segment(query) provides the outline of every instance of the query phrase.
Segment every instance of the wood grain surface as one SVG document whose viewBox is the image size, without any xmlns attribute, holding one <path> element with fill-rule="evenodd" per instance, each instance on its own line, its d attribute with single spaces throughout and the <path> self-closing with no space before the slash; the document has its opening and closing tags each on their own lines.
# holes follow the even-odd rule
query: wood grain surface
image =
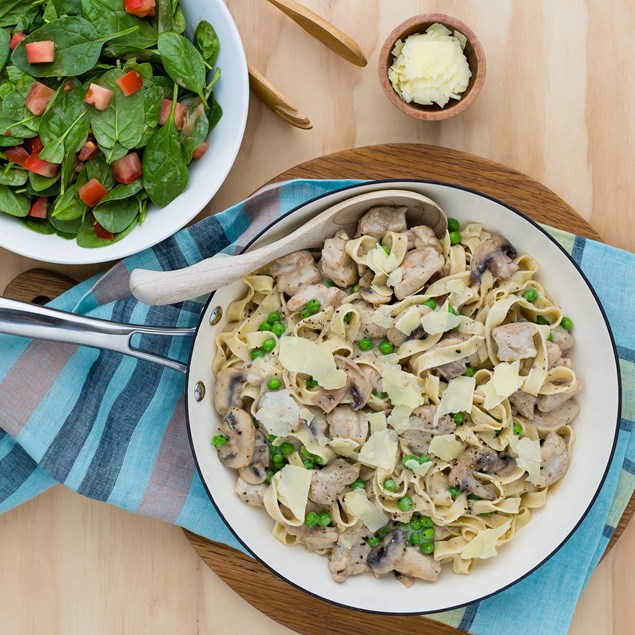
<svg viewBox="0 0 635 635">
<path fill-rule="evenodd" d="M 261 184 L 297 164 L 328 153 L 364 145 L 401 142 L 441 145 L 477 154 L 512 167 L 545 184 L 575 208 L 609 244 L 635 251 L 635 189 L 631 185 L 635 152 L 635 62 L 631 47 L 635 30 L 635 4 L 630 0 L 533 0 L 398 0 L 305 0 L 305 4 L 356 39 L 370 62 L 366 69 L 355 68 L 324 47 L 264 0 L 228 0 L 250 60 L 315 124 L 311 132 L 290 128 L 253 98 L 244 144 L 231 174 L 204 214 L 215 213 L 244 198 Z M 246 603 L 203 564 L 178 528 L 85 499 L 59 487 L 0 517 L 0 540 L 3 547 L 0 587 L 3 633 L 62 635 L 129 633 L 152 634 L 290 635 L 294 632 L 277 624 Z M 458 117 L 441 123 L 420 123 L 398 112 L 383 95 L 376 76 L 377 53 L 385 37 L 399 22 L 421 12 L 441 11 L 455 16 L 473 28 L 484 47 L 488 66 L 484 87 L 475 103 Z M 578 606 L 570 631 L 571 635 L 627 635 L 635 630 L 635 587 L 632 583 L 632 563 L 635 559 L 635 524 L 630 524 L 606 560 L 594 572 Z M 0 251 L 0 287 L 38 263 Z M 105 267 L 54 267 L 81 280 Z M 327 617 L 317 619 L 328 633 Z"/>
</svg>

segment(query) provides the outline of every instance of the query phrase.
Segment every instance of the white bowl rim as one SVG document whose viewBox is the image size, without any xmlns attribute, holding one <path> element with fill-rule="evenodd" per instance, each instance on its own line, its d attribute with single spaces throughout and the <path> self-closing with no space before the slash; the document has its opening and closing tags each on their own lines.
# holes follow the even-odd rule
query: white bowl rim
<svg viewBox="0 0 635 635">
<path fill-rule="evenodd" d="M 494 591 L 464 602 L 455 604 L 439 609 L 424 611 L 383 611 L 357 607 L 336 601 L 309 590 L 290 580 L 262 559 L 246 543 L 235 529 L 226 519 L 208 486 L 196 453 L 189 408 L 189 391 L 185 403 L 188 438 L 197 470 L 203 486 L 219 516 L 248 554 L 272 573 L 300 591 L 329 604 L 350 610 L 368 614 L 399 616 L 427 615 L 454 610 L 482 601 L 518 584 L 548 561 L 562 548 L 578 529 L 595 503 L 605 483 L 615 452 L 619 435 L 622 404 L 622 386 L 618 352 L 614 337 L 605 311 L 595 290 L 581 268 L 563 246 L 544 229 L 539 223 L 510 205 L 496 198 L 473 188 L 439 180 L 429 179 L 397 178 L 399 179 L 373 179 L 365 180 L 324 193 L 305 201 L 275 219 L 249 240 L 239 253 L 245 252 L 275 225 L 304 207 L 338 192 L 351 191 L 351 198 L 356 189 L 371 184 L 403 184 L 412 183 L 438 185 L 467 192 L 482 197 L 500 205 L 525 220 L 538 230 L 563 253 L 573 266 L 590 291 L 602 318 L 611 344 L 617 379 L 617 416 L 612 444 L 601 479 L 588 505 L 574 526 L 555 548 L 537 564 L 515 579 Z M 190 385 L 192 360 L 197 339 L 197 337 L 189 357 L 186 379 L 186 386 Z M 197 328 L 197 334 L 215 294 L 213 291 L 201 312 L 201 320 Z"/>
</svg>

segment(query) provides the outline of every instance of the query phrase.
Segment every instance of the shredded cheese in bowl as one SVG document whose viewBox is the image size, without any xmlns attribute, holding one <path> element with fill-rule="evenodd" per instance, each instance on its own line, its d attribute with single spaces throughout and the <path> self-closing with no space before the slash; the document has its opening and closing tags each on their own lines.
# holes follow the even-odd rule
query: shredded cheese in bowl
<svg viewBox="0 0 635 635">
<path fill-rule="evenodd" d="M 430 26 L 423 34 L 414 34 L 396 42 L 393 50 L 394 62 L 387 73 L 394 89 L 404 102 L 409 103 L 414 102 L 421 105 L 437 105 L 442 108 L 452 99 L 459 100 L 467 88 L 472 74 L 464 50 L 466 43 L 466 37 L 457 31 L 452 32 L 439 23 Z"/>
</svg>

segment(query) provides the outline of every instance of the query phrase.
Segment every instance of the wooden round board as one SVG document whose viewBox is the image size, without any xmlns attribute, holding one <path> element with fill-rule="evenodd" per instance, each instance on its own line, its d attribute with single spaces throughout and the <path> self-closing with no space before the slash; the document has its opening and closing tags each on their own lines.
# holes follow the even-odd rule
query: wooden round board
<svg viewBox="0 0 635 635">
<path fill-rule="evenodd" d="M 270 183 L 299 178 L 336 179 L 345 178 L 378 179 L 413 178 L 432 180 L 472 188 L 506 203 L 536 220 L 597 240 L 600 236 L 569 205 L 541 184 L 520 173 L 485 159 L 446 148 L 409 144 L 397 144 L 360 148 L 325 156 L 294 167 L 273 179 Z M 259 610 L 278 622 L 303 635 L 322 635 L 326 633 L 351 633 L 409 635 L 414 631 L 423 635 L 443 635 L 464 632 L 424 617 L 399 617 L 370 615 L 334 606 L 305 594 L 278 578 L 252 558 L 231 548 L 185 531 L 186 536 L 208 566 L 235 591 Z M 45 270 L 32 270 L 21 275 L 8 285 L 4 295 L 18 300 L 42 302 L 73 286 L 73 280 Z M 630 502 L 609 544 L 607 551 L 615 544 L 635 510 L 635 496 Z"/>
</svg>

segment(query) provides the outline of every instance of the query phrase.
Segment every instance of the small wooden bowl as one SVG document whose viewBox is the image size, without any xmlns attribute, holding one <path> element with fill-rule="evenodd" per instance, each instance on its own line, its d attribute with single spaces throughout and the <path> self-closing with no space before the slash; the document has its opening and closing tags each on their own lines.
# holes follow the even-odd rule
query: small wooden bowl
<svg viewBox="0 0 635 635">
<path fill-rule="evenodd" d="M 475 100 L 481 89 L 485 78 L 486 66 L 484 51 L 475 33 L 467 25 L 455 18 L 441 13 L 432 13 L 415 16 L 398 25 L 390 34 L 385 41 L 380 53 L 378 67 L 380 83 L 388 99 L 401 111 L 413 117 L 428 121 L 436 121 L 446 119 L 461 113 Z M 425 106 L 413 102 L 409 103 L 404 102 L 394 89 L 388 76 L 388 71 L 394 60 L 392 53 L 396 41 L 417 33 L 424 33 L 428 27 L 438 22 L 453 32 L 458 31 L 466 37 L 467 41 L 464 51 L 472 74 L 467 88 L 458 101 L 453 99 L 443 108 L 435 104 Z"/>
</svg>

